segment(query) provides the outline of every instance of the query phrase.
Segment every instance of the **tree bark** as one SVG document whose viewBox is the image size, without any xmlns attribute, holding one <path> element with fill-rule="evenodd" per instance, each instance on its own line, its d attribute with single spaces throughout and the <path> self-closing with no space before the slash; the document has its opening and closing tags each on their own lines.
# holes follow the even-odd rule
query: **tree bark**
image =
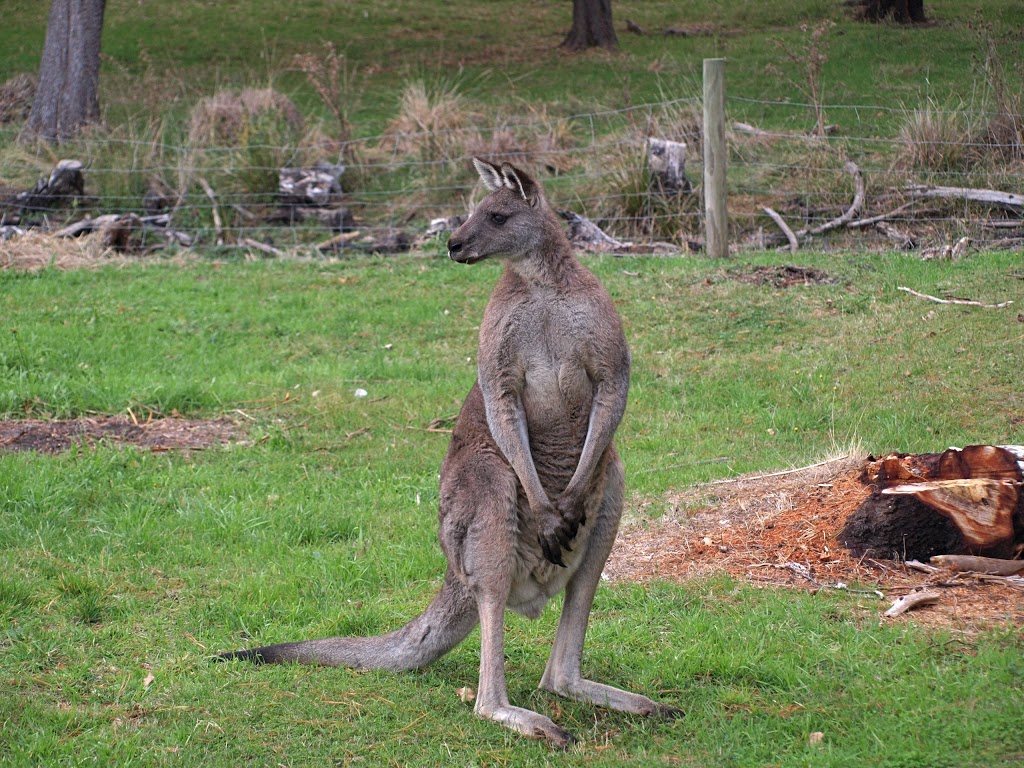
<svg viewBox="0 0 1024 768">
<path fill-rule="evenodd" d="M 21 139 L 27 141 L 39 139 L 58 143 L 71 138 L 86 124 L 98 122 L 100 116 L 98 94 L 101 39 L 105 0 L 52 0 L 39 73 L 39 84 L 28 120 L 21 134 Z"/>
<path fill-rule="evenodd" d="M 573 21 L 571 29 L 561 44 L 562 47 L 572 51 L 579 51 L 592 47 L 601 47 L 611 50 L 618 49 L 618 40 L 614 28 L 612 18 L 611 0 L 573 0 Z"/>
</svg>

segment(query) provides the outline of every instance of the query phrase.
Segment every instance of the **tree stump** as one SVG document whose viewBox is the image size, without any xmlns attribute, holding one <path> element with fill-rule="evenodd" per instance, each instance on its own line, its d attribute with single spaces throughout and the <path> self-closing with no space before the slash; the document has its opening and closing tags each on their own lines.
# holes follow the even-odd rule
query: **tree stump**
<svg viewBox="0 0 1024 768">
<path fill-rule="evenodd" d="M 84 178 L 82 172 L 83 164 L 77 160 L 60 160 L 47 177 L 41 177 L 32 189 L 16 194 L 13 203 L 24 213 L 38 212 L 69 205 L 84 195 Z"/>
<path fill-rule="evenodd" d="M 279 184 L 278 191 L 282 204 L 319 207 L 326 206 L 342 194 L 340 179 L 345 170 L 345 165 L 334 165 L 324 162 L 319 162 L 311 168 L 279 168 Z"/>
<path fill-rule="evenodd" d="M 650 171 L 649 194 L 663 198 L 674 197 L 692 193 L 692 184 L 684 173 L 687 144 L 653 137 L 648 137 L 648 166 Z"/>
<path fill-rule="evenodd" d="M 936 554 L 967 554 L 1001 558 L 1014 556 L 1024 545 L 1024 495 L 1020 492 L 1024 471 L 1024 447 L 979 445 L 947 450 L 941 454 L 894 454 L 869 462 L 866 472 L 868 480 L 874 484 L 874 492 L 848 519 L 839 537 L 840 543 L 859 556 L 867 554 L 885 558 L 926 560 Z"/>
</svg>

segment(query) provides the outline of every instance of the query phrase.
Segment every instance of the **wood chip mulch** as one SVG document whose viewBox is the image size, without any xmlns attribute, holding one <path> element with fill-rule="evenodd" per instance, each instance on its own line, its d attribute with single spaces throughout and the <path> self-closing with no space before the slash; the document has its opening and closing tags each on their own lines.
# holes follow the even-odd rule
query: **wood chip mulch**
<svg viewBox="0 0 1024 768">
<path fill-rule="evenodd" d="M 897 561 L 853 556 L 836 541 L 849 515 L 868 497 L 871 489 L 864 479 L 865 458 L 855 455 L 796 471 L 699 486 L 672 494 L 661 500 L 671 510 L 659 519 L 645 522 L 626 520 L 604 572 L 611 581 L 646 581 L 660 578 L 681 582 L 724 573 L 759 586 L 850 591 L 866 611 L 881 614 L 898 598 L 916 589 L 937 587 L 943 594 L 938 604 L 922 607 L 895 619 L 968 632 L 996 626 L 1024 626 L 1024 589 L 1009 583 L 980 576 L 940 571 L 930 574 L 919 572 Z"/>
</svg>

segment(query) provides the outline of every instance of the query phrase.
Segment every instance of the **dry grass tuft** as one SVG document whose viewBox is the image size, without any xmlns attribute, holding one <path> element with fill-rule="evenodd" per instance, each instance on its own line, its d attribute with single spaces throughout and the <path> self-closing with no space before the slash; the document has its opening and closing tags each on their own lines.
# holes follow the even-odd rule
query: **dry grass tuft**
<svg viewBox="0 0 1024 768">
<path fill-rule="evenodd" d="M 971 129 L 962 103 L 956 108 L 941 108 L 929 98 L 923 108 L 905 111 L 903 121 L 899 131 L 899 139 L 904 149 L 897 161 L 899 167 L 913 170 L 946 172 L 963 169 L 971 161 Z"/>
<path fill-rule="evenodd" d="M 191 112 L 189 131 L 189 143 L 193 146 L 235 146 L 245 143 L 254 126 L 263 120 L 280 121 L 293 132 L 301 131 L 303 124 L 303 117 L 292 101 L 285 95 L 270 88 L 258 89 L 246 89 L 239 92 L 222 91 L 198 102 Z"/>
<path fill-rule="evenodd" d="M 473 130 L 474 123 L 480 116 L 469 108 L 467 100 L 458 90 L 457 86 L 443 83 L 432 87 L 420 80 L 406 85 L 400 97 L 398 114 L 388 125 L 384 136 L 379 145 L 381 149 L 393 155 L 403 157 L 415 157 L 425 162 L 452 161 L 465 155 L 466 133 Z"/>
<path fill-rule="evenodd" d="M 23 121 L 28 117 L 37 87 L 37 79 L 34 75 L 23 73 L 12 77 L 0 86 L 0 125 Z"/>
<path fill-rule="evenodd" d="M 63 270 L 68 269 L 99 266 L 110 263 L 118 258 L 114 251 L 102 246 L 102 235 L 95 233 L 76 238 L 57 238 L 30 229 L 24 235 L 16 236 L 4 242 L 4 246 L 0 251 L 0 270 L 36 271 L 49 267 Z"/>
</svg>

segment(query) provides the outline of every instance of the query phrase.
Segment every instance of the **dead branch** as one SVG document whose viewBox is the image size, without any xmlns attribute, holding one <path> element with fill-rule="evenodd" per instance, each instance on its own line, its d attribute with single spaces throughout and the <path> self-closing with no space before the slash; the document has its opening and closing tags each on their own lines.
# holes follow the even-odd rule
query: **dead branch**
<svg viewBox="0 0 1024 768">
<path fill-rule="evenodd" d="M 911 593 L 896 600 L 889 609 L 884 612 L 883 616 L 887 618 L 893 618 L 899 616 L 908 611 L 920 606 L 924 605 L 937 603 L 941 597 L 941 593 L 934 590 Z"/>
<path fill-rule="evenodd" d="M 816 227 L 802 229 L 793 233 L 798 241 L 808 237 L 815 236 L 848 225 L 863 207 L 865 198 L 865 185 L 863 175 L 859 167 L 851 161 L 847 161 L 844 165 L 845 170 L 853 176 L 855 187 L 854 200 L 846 211 L 837 217 Z M 768 238 L 769 242 L 776 243 L 780 241 L 776 238 Z M 792 249 L 792 239 L 789 245 Z"/>
<path fill-rule="evenodd" d="M 791 253 L 796 253 L 799 248 L 799 241 L 794 233 L 781 216 L 770 207 L 764 206 L 762 209 L 779 227 L 785 235 L 789 243 Z"/>
<path fill-rule="evenodd" d="M 1024 213 L 1024 196 L 995 190 L 957 187 L 917 185 L 911 185 L 907 190 L 910 195 L 917 197 L 960 200 L 990 205 L 1006 209 L 1016 213 Z"/>
<path fill-rule="evenodd" d="M 285 252 L 266 244 L 250 238 L 245 237 L 239 239 L 239 245 L 251 248 L 276 257 L 282 257 L 286 256 Z"/>
<path fill-rule="evenodd" d="M 808 230 L 798 236 L 817 235 L 847 225 L 863 207 L 865 196 L 865 185 L 862 172 L 856 164 L 848 160 L 844 165 L 845 170 L 854 177 L 855 193 L 853 202 L 849 208 L 840 216 L 815 228 Z"/>
<path fill-rule="evenodd" d="M 942 304 L 950 304 L 981 307 L 997 309 L 1004 308 L 1013 304 L 1012 300 L 995 304 L 986 304 L 973 300 L 956 298 L 944 299 L 926 294 L 921 293 L 903 286 L 897 286 L 897 290 L 903 291 L 914 296 Z"/>
<path fill-rule="evenodd" d="M 893 218 L 918 204 L 918 200 L 913 200 L 886 213 L 871 217 L 850 222 L 846 226 L 850 229 L 856 229 L 876 224 Z"/>
</svg>

